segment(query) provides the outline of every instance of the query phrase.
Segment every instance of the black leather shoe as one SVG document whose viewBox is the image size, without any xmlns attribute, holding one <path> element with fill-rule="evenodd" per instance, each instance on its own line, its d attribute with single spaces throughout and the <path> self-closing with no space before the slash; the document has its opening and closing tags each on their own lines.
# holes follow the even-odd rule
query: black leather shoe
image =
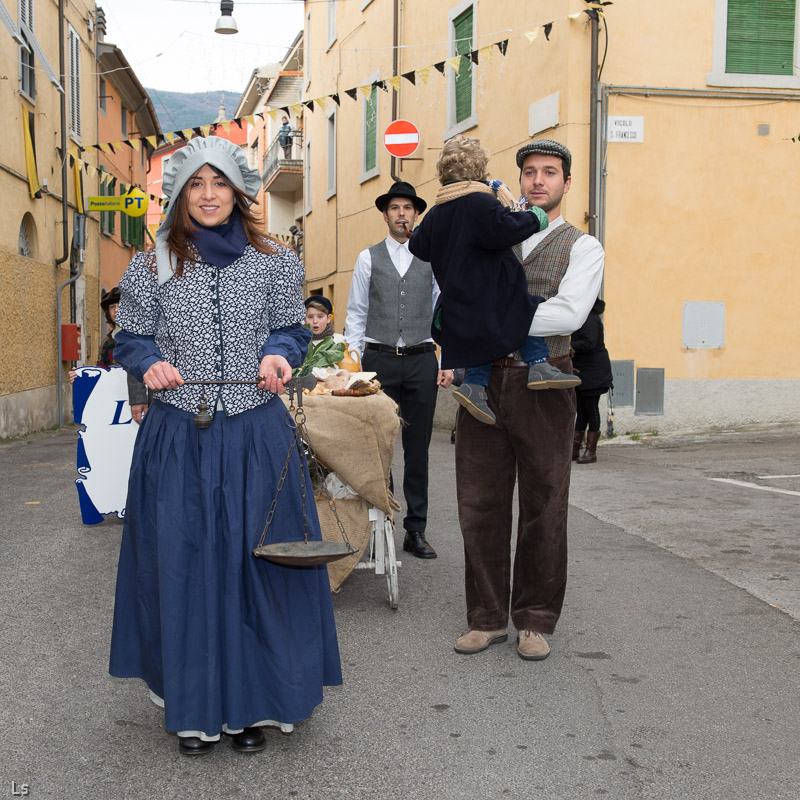
<svg viewBox="0 0 800 800">
<path fill-rule="evenodd" d="M 264 750 L 266 746 L 266 738 L 262 727 L 249 727 L 237 734 L 231 734 L 232 747 L 235 751 L 244 753 L 257 752 Z"/>
<path fill-rule="evenodd" d="M 205 741 L 197 737 L 178 737 L 179 741 L 179 752 L 186 755 L 202 755 L 211 751 L 216 742 L 212 741 Z"/>
<path fill-rule="evenodd" d="M 417 558 L 428 559 L 433 559 L 437 557 L 437 553 L 426 540 L 424 532 L 406 531 L 403 546 L 404 551 L 409 552 Z"/>
</svg>

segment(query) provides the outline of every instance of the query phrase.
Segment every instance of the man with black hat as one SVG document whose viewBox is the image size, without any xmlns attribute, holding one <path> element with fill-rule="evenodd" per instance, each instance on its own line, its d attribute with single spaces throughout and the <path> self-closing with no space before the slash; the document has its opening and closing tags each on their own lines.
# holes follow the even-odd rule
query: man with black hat
<svg viewBox="0 0 800 800">
<path fill-rule="evenodd" d="M 394 183 L 389 191 L 376 199 L 375 205 L 382 212 L 389 234 L 384 240 L 360 252 L 355 265 L 348 303 L 345 337 L 351 345 L 362 350 L 362 366 L 365 371 L 375 371 L 385 393 L 399 405 L 399 412 L 405 423 L 402 432 L 404 459 L 403 490 L 407 508 L 403 549 L 418 558 L 433 559 L 437 554 L 426 538 L 428 495 L 428 451 L 432 430 L 438 384 L 446 388 L 452 382 L 453 372 L 440 370 L 430 332 L 433 310 L 439 291 L 429 264 L 414 257 L 408 250 L 408 234 L 427 205 L 410 184 L 402 181 Z"/>
<path fill-rule="evenodd" d="M 516 352 L 493 363 L 489 386 L 489 402 L 497 417 L 496 425 L 483 425 L 462 408 L 458 410 L 456 444 L 456 477 L 459 517 L 465 549 L 465 581 L 468 629 L 454 647 L 461 654 L 477 653 L 508 638 L 508 613 L 518 633 L 518 656 L 529 661 L 547 658 L 550 648 L 543 634 L 553 634 L 562 608 L 566 584 L 567 558 L 567 510 L 576 402 L 573 392 L 527 391 L 527 364 Z M 527 275 L 529 294 L 544 296 L 533 319 L 529 335 L 546 337 L 553 366 L 570 374 L 570 334 L 583 324 L 598 295 L 602 281 L 604 254 L 599 241 L 565 222 L 561 214 L 562 198 L 570 189 L 571 153 L 564 145 L 551 139 L 534 140 L 518 150 L 516 157 L 524 201 L 547 212 L 549 226 L 513 248 Z M 517 484 L 519 511 L 512 581 L 510 571 L 514 485 Z"/>
</svg>

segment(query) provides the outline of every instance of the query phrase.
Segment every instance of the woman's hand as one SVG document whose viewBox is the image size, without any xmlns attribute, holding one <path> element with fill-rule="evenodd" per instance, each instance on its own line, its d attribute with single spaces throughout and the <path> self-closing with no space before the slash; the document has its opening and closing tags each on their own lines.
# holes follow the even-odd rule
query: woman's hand
<svg viewBox="0 0 800 800">
<path fill-rule="evenodd" d="M 76 370 L 70 370 L 68 374 L 69 376 L 69 380 L 70 384 L 74 383 L 75 380 L 78 374 Z"/>
<path fill-rule="evenodd" d="M 160 361 L 153 364 L 146 372 L 143 377 L 144 382 L 147 387 L 155 391 L 169 389 L 174 389 L 183 384 L 184 382 L 177 368 L 168 362 L 164 361 Z"/>
<path fill-rule="evenodd" d="M 131 414 L 134 421 L 138 424 L 140 424 L 144 415 L 148 409 L 148 404 L 135 404 L 130 406 Z"/>
<path fill-rule="evenodd" d="M 285 390 L 285 384 L 292 379 L 292 369 L 287 360 L 283 356 L 277 355 L 267 355 L 262 358 L 259 369 L 259 376 L 262 380 L 258 385 L 259 389 L 268 391 L 274 394 L 282 394 Z M 281 376 L 279 379 L 277 374 L 279 369 Z"/>
</svg>

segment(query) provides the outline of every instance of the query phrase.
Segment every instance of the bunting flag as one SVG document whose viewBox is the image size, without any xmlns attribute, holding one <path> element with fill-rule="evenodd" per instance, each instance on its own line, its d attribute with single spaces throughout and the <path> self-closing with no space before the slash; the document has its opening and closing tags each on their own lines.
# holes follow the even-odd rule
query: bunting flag
<svg viewBox="0 0 800 800">
<path fill-rule="evenodd" d="M 509 39 L 507 39 L 500 42 L 496 43 L 499 50 L 504 57 L 507 51 L 508 43 Z"/>
<path fill-rule="evenodd" d="M 446 60 L 446 64 L 458 75 L 460 71 L 461 61 L 462 55 L 457 55 Z"/>
<path fill-rule="evenodd" d="M 150 136 L 145 137 L 149 144 L 155 149 L 159 146 L 158 145 L 157 137 L 154 135 Z"/>
<path fill-rule="evenodd" d="M 221 124 L 226 134 L 230 133 L 231 122 L 230 120 L 226 120 L 221 122 Z"/>
<path fill-rule="evenodd" d="M 395 92 L 399 92 L 400 90 L 401 76 L 395 76 L 387 79 L 387 83 L 392 87 Z"/>
<path fill-rule="evenodd" d="M 180 132 L 185 140 L 188 141 L 193 137 L 194 132 L 192 128 L 186 128 L 188 129 L 184 129 Z"/>
<path fill-rule="evenodd" d="M 340 104 L 340 99 L 338 93 L 331 94 L 331 98 L 336 104 L 338 107 Z"/>
<path fill-rule="evenodd" d="M 372 84 L 361 86 L 357 88 L 361 93 L 365 100 L 365 101 L 370 102 L 374 88 Z"/>
<path fill-rule="evenodd" d="M 490 64 L 492 63 L 494 56 L 494 50 L 492 45 L 487 45 L 479 50 L 482 58 L 483 58 Z"/>
<path fill-rule="evenodd" d="M 444 72 L 445 66 L 446 61 L 442 61 L 433 65 L 437 71 L 439 71 L 443 76 Z"/>
<path fill-rule="evenodd" d="M 324 111 L 326 109 L 326 105 L 325 98 L 315 98 L 313 102 L 320 108 Z"/>
<path fill-rule="evenodd" d="M 314 109 L 314 104 L 313 100 L 308 100 L 310 101 L 306 101 L 301 105 L 303 105 L 307 108 L 313 113 Z"/>
<path fill-rule="evenodd" d="M 273 121 L 277 121 L 277 111 L 276 109 L 272 109 L 267 112 Z M 230 123 L 229 122 L 228 125 L 228 129 L 230 125 Z M 223 128 L 225 124 L 223 121 Z"/>
<path fill-rule="evenodd" d="M 212 126 L 209 124 L 200 127 L 201 135 L 204 137 L 208 137 L 210 133 Z"/>
<path fill-rule="evenodd" d="M 303 106 L 299 103 L 292 105 L 292 110 L 294 110 L 296 116 L 301 116 L 303 111 Z M 288 108 L 283 109 L 288 116 L 289 112 Z"/>
<path fill-rule="evenodd" d="M 423 83 L 427 83 L 430 77 L 430 67 L 425 67 L 417 70 L 417 76 L 421 79 Z"/>
<path fill-rule="evenodd" d="M 548 23 L 543 26 L 543 30 L 545 37 L 546 40 L 549 41 L 550 34 L 552 30 L 553 26 L 553 22 L 549 23 Z"/>
<path fill-rule="evenodd" d="M 41 198 L 41 189 L 38 178 L 36 159 L 34 145 L 30 127 L 33 114 L 26 109 L 23 104 L 22 109 L 22 114 L 26 175 L 28 182 L 31 200 Z"/>
<path fill-rule="evenodd" d="M 349 89 L 344 92 L 352 99 L 355 100 L 357 99 L 357 89 Z"/>
<path fill-rule="evenodd" d="M 112 146 L 108 143 L 100 143 L 99 146 L 102 151 L 110 155 L 115 153 Z"/>
<path fill-rule="evenodd" d="M 416 82 L 416 75 L 413 70 L 403 74 L 402 77 L 406 79 L 414 86 Z"/>
<path fill-rule="evenodd" d="M 126 140 L 126 143 L 130 146 L 137 152 L 140 150 L 140 140 L 138 139 L 134 139 L 130 140 Z"/>
<path fill-rule="evenodd" d="M 175 134 L 170 132 L 168 133 L 163 134 L 166 140 L 170 145 L 174 143 L 175 135 Z"/>
</svg>

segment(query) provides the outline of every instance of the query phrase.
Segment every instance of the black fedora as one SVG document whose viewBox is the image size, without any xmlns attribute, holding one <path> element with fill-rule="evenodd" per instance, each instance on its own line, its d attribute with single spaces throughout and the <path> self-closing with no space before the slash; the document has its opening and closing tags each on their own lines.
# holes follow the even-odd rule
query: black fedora
<svg viewBox="0 0 800 800">
<path fill-rule="evenodd" d="M 406 182 L 400 181 L 394 183 L 388 192 L 378 197 L 375 202 L 376 207 L 383 212 L 388 204 L 389 200 L 394 197 L 400 197 L 410 199 L 413 203 L 418 213 L 423 213 L 428 205 L 422 198 L 418 197 L 413 186 Z"/>
</svg>

